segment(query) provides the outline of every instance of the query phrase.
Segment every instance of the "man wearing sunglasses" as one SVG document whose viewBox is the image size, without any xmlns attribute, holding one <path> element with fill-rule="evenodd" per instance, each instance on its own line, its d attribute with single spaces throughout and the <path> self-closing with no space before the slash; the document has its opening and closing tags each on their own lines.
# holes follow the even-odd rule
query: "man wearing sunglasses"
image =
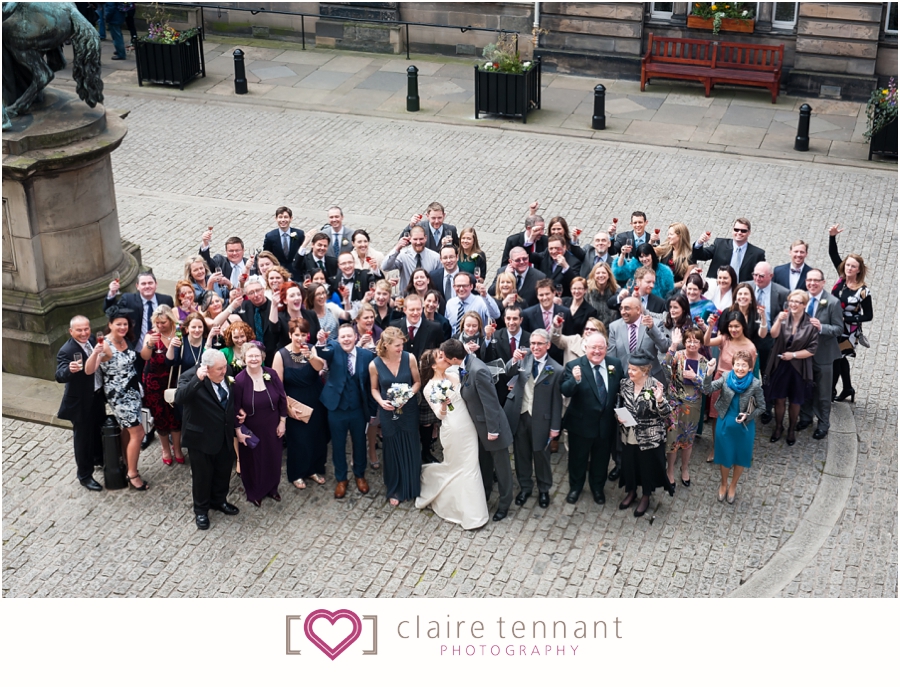
<svg viewBox="0 0 900 687">
<path fill-rule="evenodd" d="M 707 277 L 715 280 L 719 267 L 731 265 L 737 274 L 740 282 L 751 282 L 754 267 L 760 262 L 765 261 L 765 251 L 749 243 L 751 227 L 749 219 L 739 218 L 733 224 L 733 237 L 729 239 L 717 238 L 710 247 L 705 245 L 710 239 L 710 231 L 705 232 L 693 246 L 692 259 L 697 262 L 710 260 Z"/>
</svg>

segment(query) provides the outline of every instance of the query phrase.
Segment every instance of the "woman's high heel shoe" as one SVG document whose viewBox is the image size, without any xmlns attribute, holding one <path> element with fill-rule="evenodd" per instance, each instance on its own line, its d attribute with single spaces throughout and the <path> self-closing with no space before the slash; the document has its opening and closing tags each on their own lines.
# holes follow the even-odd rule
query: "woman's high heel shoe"
<svg viewBox="0 0 900 687">
<path fill-rule="evenodd" d="M 137 479 L 141 479 L 139 474 L 132 476 L 126 474 L 127 479 L 129 483 L 130 487 L 138 491 L 145 491 L 149 488 L 149 483 L 142 480 L 141 486 L 139 487 L 134 484 L 133 480 Z"/>
<path fill-rule="evenodd" d="M 849 403 L 855 403 L 855 396 L 856 390 L 852 388 L 847 389 L 843 389 L 841 393 L 835 399 L 838 403 L 849 399 Z"/>
<path fill-rule="evenodd" d="M 788 446 L 792 446 L 796 443 L 796 439 L 795 430 L 794 426 L 790 426 L 787 432 L 786 439 L 786 443 Z"/>
<path fill-rule="evenodd" d="M 770 443 L 776 443 L 782 439 L 783 433 L 783 427 L 779 426 L 773 432 L 770 438 Z"/>
</svg>

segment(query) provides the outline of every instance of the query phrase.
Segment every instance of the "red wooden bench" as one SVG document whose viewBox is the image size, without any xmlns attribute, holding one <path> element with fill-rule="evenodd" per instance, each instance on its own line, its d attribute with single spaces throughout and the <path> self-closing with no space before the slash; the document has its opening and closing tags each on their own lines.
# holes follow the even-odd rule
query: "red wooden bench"
<svg viewBox="0 0 900 687">
<path fill-rule="evenodd" d="M 711 88 L 718 83 L 765 87 L 772 93 L 772 103 L 776 102 L 781 80 L 784 45 L 774 46 L 670 37 L 656 37 L 650 32 L 647 54 L 642 58 L 641 77 L 641 91 L 645 90 L 646 83 L 652 78 L 667 78 L 683 80 L 698 81 L 704 85 L 706 97 L 710 96 Z"/>
</svg>

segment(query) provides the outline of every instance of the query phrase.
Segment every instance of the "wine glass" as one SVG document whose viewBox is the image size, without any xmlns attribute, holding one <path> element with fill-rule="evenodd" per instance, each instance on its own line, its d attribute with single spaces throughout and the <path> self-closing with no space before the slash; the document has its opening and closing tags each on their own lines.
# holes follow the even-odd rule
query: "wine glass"
<svg viewBox="0 0 900 687">
<path fill-rule="evenodd" d="M 558 283 L 557 282 L 554 286 L 555 292 L 557 297 L 561 297 L 563 293 L 563 285 Z"/>
<path fill-rule="evenodd" d="M 74 362 L 76 362 L 79 368 L 83 370 L 83 354 L 79 352 L 75 352 L 73 355 Z"/>
<path fill-rule="evenodd" d="M 474 275 L 476 279 L 480 279 L 481 275 L 481 268 L 479 267 L 475 267 L 474 270 Z"/>
</svg>

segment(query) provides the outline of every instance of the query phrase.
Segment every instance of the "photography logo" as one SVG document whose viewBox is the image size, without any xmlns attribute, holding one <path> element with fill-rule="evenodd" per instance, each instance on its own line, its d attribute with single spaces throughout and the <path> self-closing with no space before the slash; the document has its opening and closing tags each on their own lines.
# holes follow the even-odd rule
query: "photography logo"
<svg viewBox="0 0 900 687">
<path fill-rule="evenodd" d="M 292 615 L 286 616 L 286 655 L 301 655 L 302 651 L 298 645 L 303 643 L 303 637 L 333 661 L 348 649 L 364 635 L 364 621 L 371 621 L 371 630 L 365 632 L 364 642 L 370 643 L 370 648 L 361 650 L 362 655 L 377 655 L 377 616 L 373 615 L 360 616 L 348 609 L 333 611 L 325 609 L 317 609 L 306 616 Z M 302 634 L 298 632 L 302 620 Z M 292 628 L 294 632 L 292 641 Z"/>
</svg>

